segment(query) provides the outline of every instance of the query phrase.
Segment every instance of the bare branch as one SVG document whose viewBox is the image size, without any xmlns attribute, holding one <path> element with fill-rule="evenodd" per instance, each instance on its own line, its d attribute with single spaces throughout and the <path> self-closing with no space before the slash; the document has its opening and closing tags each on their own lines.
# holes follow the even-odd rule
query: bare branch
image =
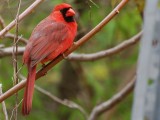
<svg viewBox="0 0 160 120">
<path fill-rule="evenodd" d="M 105 102 L 102 103 L 96 106 L 95 106 L 90 115 L 88 119 L 89 120 L 96 120 L 99 116 L 101 114 L 109 110 L 122 101 L 128 94 L 132 92 L 135 84 L 136 78 L 136 76 L 135 76 L 132 81 L 131 81 L 120 91 L 116 94 L 110 99 Z"/>
<path fill-rule="evenodd" d="M 19 15 L 19 17 L 18 21 L 21 21 L 23 19 L 33 11 L 40 3 L 44 1 L 45 0 L 36 0 L 33 4 L 28 7 L 23 13 Z M 16 20 L 13 20 L 10 24 L 5 27 L 1 32 L 0 30 L 0 37 L 1 37 L 5 34 L 16 25 Z"/>
<path fill-rule="evenodd" d="M 0 58 L 4 57 L 5 56 L 11 56 L 12 54 L 13 47 L 9 47 L 5 48 L 0 48 Z M 25 49 L 25 47 L 18 47 L 18 50 L 17 55 L 22 55 Z"/>
<path fill-rule="evenodd" d="M 63 105 L 68 107 L 71 108 L 79 110 L 80 112 L 84 114 L 85 118 L 89 117 L 88 116 L 87 112 L 79 105 L 76 103 L 72 101 L 65 99 L 66 100 L 61 100 L 61 99 L 53 95 L 53 94 L 48 91 L 47 91 L 36 85 L 35 84 L 35 89 L 49 97 L 56 102 Z"/>
<path fill-rule="evenodd" d="M 127 40 L 126 40 L 114 47 L 106 50 L 100 51 L 95 53 L 85 54 L 71 53 L 67 58 L 68 60 L 79 61 L 83 62 L 87 61 L 91 61 L 100 59 L 105 57 L 109 57 L 110 56 L 118 53 L 137 43 L 137 41 L 138 43 L 142 34 L 142 32 L 140 32 L 131 38 Z M 2 48 L 4 49 L 0 49 L 0 58 L 3 57 L 8 56 L 12 54 L 12 52 L 10 48 Z M 17 55 L 18 53 L 18 55 L 22 55 L 24 50 L 25 50 L 25 47 L 21 47 L 18 51 Z"/>
<path fill-rule="evenodd" d="M 63 100 L 57 97 L 48 91 L 42 88 L 37 85 L 34 86 L 36 90 L 45 95 L 52 99 L 54 101 L 67 107 L 79 110 L 81 112 L 84 114 L 85 118 L 88 118 L 88 114 L 87 113 L 81 106 L 74 102 L 67 99 L 65 99 Z M 22 75 L 22 74 L 18 74 L 19 78 L 22 79 L 23 82 L 26 78 Z"/>
<path fill-rule="evenodd" d="M 118 53 L 119 52 L 120 52 L 125 49 L 135 44 L 139 41 L 142 34 L 142 32 L 139 33 L 128 40 L 124 41 L 118 45 L 112 48 L 102 51 L 96 53 L 86 54 L 82 54 L 72 53 L 66 58 L 69 60 L 84 61 L 88 61 L 100 59 L 104 57 L 107 57 Z M 1 57 L 10 56 L 12 53 L 12 47 L 8 47 L 10 48 L 6 48 L 0 49 L 0 59 Z M 19 49 L 17 54 L 20 55 L 22 55 L 25 49 L 25 47 L 20 47 L 20 49 Z"/>
<path fill-rule="evenodd" d="M 67 55 L 69 54 L 78 48 L 80 46 L 86 42 L 97 33 L 112 19 L 116 16 L 118 12 L 116 11 L 119 11 L 127 4 L 128 0 L 122 0 L 115 9 L 94 28 L 87 34 L 78 41 L 68 50 L 63 54 Z M 36 76 L 36 80 L 41 77 L 45 75 L 47 72 L 64 58 L 63 55 L 58 56 L 56 59 L 55 59 L 49 63 L 40 70 L 37 72 Z M 25 81 L 22 81 L 18 84 L 7 91 L 1 96 L 0 97 L 0 102 L 1 102 L 6 99 L 10 96 L 24 87 L 26 83 L 26 79 Z"/>
<path fill-rule="evenodd" d="M 5 120 L 8 120 L 8 115 L 6 107 L 4 100 L 2 103 L 2 107 L 5 118 Z M 3 94 L 2 89 L 2 84 L 0 84 L 0 96 Z"/>
<path fill-rule="evenodd" d="M 140 32 L 134 36 L 128 40 L 127 40 L 112 48 L 102 51 L 96 53 L 86 54 L 79 54 L 71 53 L 67 58 L 68 60 L 79 61 L 91 61 L 103 58 L 109 56 L 116 54 L 129 47 L 135 44 L 139 41 L 141 36 L 142 36 L 142 32 Z"/>
<path fill-rule="evenodd" d="M 4 44 L 0 44 L 0 49 L 4 48 Z"/>
</svg>

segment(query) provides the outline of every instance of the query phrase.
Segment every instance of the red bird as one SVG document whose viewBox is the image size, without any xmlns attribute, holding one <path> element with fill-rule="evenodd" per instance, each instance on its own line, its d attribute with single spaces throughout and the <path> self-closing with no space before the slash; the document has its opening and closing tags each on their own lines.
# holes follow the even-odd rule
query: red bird
<svg viewBox="0 0 160 120">
<path fill-rule="evenodd" d="M 24 52 L 23 59 L 24 64 L 26 64 L 28 68 L 28 74 L 26 87 L 25 89 L 23 102 L 22 107 L 22 114 L 27 116 L 30 112 L 32 107 L 32 100 L 33 96 L 35 79 L 36 75 L 36 68 L 37 64 L 41 62 L 42 63 L 50 61 L 54 59 L 59 55 L 64 53 L 73 43 L 77 30 L 77 24 L 74 18 L 75 13 L 71 6 L 71 5 L 64 3 L 58 5 L 53 9 L 52 13 L 38 24 L 33 31 Z"/>
</svg>

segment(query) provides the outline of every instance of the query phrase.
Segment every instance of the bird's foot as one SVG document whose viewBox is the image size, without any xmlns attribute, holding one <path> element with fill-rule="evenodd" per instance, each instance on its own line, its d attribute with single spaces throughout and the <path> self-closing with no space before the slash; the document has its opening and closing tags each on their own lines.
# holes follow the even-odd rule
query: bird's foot
<svg viewBox="0 0 160 120">
<path fill-rule="evenodd" d="M 43 71 L 42 76 L 44 76 L 48 73 L 46 72 L 44 72 Z"/>
<path fill-rule="evenodd" d="M 42 62 L 42 69 L 45 65 L 44 62 L 43 64 Z"/>
<path fill-rule="evenodd" d="M 66 55 L 63 53 L 62 55 L 64 59 L 67 59 L 67 55 Z"/>
<path fill-rule="evenodd" d="M 73 42 L 73 45 L 76 45 L 76 42 Z"/>
</svg>

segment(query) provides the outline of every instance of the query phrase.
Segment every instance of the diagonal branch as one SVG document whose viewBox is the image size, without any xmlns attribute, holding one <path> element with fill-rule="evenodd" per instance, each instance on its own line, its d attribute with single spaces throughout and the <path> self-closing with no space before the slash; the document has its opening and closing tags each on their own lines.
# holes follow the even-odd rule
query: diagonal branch
<svg viewBox="0 0 160 120">
<path fill-rule="evenodd" d="M 78 41 L 68 50 L 64 53 L 67 56 L 68 55 L 75 50 L 80 46 L 86 42 L 97 33 L 111 20 L 117 15 L 122 8 L 126 5 L 129 0 L 122 0 L 114 10 L 105 18 L 94 28 L 88 33 Z M 61 55 L 59 56 L 55 59 L 49 63 L 40 70 L 38 71 L 36 75 L 36 79 L 37 79 L 43 76 L 53 67 L 62 60 L 63 60 L 63 55 Z M 7 91 L 2 95 L 0 97 L 0 102 L 1 102 L 6 99 L 10 96 L 24 87 L 26 83 L 26 79 L 25 81 L 23 81 L 18 84 Z"/>
<path fill-rule="evenodd" d="M 73 109 L 77 109 L 78 110 L 82 113 L 84 113 L 82 114 L 86 117 L 84 118 L 88 118 L 88 114 L 87 113 L 81 106 L 74 102 L 67 99 L 62 100 L 59 98 L 55 96 L 51 93 L 48 91 L 47 91 L 44 89 L 36 85 L 35 84 L 35 89 L 40 92 L 49 97 L 56 102 L 63 105 Z"/>
<path fill-rule="evenodd" d="M 14 40 L 15 39 L 15 35 L 9 32 L 5 34 L 4 37 L 5 38 L 9 38 Z M 28 42 L 26 38 L 24 38 L 21 36 L 16 36 L 18 37 L 18 41 L 20 41 L 25 44 L 27 44 L 27 42 Z M 0 15 L 0 24 L 2 28 L 5 28 L 5 24 L 3 19 Z"/>
<path fill-rule="evenodd" d="M 24 12 L 19 15 L 18 20 L 19 22 L 32 12 L 40 3 L 44 1 L 45 0 L 36 0 L 33 4 L 28 7 Z M 16 20 L 13 20 L 10 24 L 5 27 L 1 32 L 0 30 L 0 38 L 5 34 L 16 25 Z"/>
<path fill-rule="evenodd" d="M 119 103 L 120 102 L 131 92 L 132 92 L 136 81 L 136 76 L 135 76 L 132 81 L 129 82 L 121 91 L 116 94 L 110 99 L 104 102 L 99 105 L 95 106 L 90 115 L 88 119 L 89 120 L 97 120 L 98 116 L 103 113 L 109 110 Z"/>
<path fill-rule="evenodd" d="M 79 110 L 84 116 L 86 118 L 88 118 L 88 114 L 87 113 L 81 106 L 74 102 L 67 99 L 62 100 L 62 99 L 59 98 L 48 91 L 42 88 L 37 85 L 34 86 L 36 90 L 45 95 L 52 99 L 54 101 L 65 106 L 70 108 Z M 23 79 L 22 80 L 22 81 L 26 79 L 22 74 L 18 74 L 19 78 Z"/>
</svg>

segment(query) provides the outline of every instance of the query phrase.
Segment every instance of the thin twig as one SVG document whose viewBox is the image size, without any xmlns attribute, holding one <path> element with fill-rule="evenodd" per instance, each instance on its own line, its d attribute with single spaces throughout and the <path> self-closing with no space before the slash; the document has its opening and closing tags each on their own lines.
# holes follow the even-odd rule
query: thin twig
<svg viewBox="0 0 160 120">
<path fill-rule="evenodd" d="M 2 103 L 2 107 L 5 118 L 5 120 L 8 120 L 8 115 L 6 107 L 4 100 Z M 3 93 L 2 88 L 2 84 L 0 84 L 0 97 Z"/>
<path fill-rule="evenodd" d="M 89 116 L 88 120 L 98 120 L 96 119 L 100 116 L 99 115 L 109 110 L 119 103 L 125 98 L 126 98 L 127 95 L 132 92 L 135 84 L 136 78 L 136 76 L 135 76 L 132 81 L 131 81 L 120 91 L 116 94 L 110 99 L 94 107 L 94 108 L 91 112 L 90 116 Z"/>
<path fill-rule="evenodd" d="M 18 18 L 19 22 L 31 13 L 40 3 L 44 1 L 45 0 L 37 0 L 27 8 L 24 12 L 19 15 L 19 20 Z M 5 27 L 1 32 L 0 30 L 0 37 L 1 37 L 5 34 L 16 25 L 16 20 L 13 20 L 10 24 Z"/>
<path fill-rule="evenodd" d="M 12 120 L 13 115 L 15 110 L 19 107 L 23 100 L 23 99 L 17 104 L 18 105 L 14 107 L 12 111 L 12 113 L 10 119 L 11 120 Z"/>
<path fill-rule="evenodd" d="M 0 15 L 0 25 L 2 29 L 5 27 L 5 24 L 3 19 Z"/>
<path fill-rule="evenodd" d="M 115 9 L 94 28 L 88 33 L 78 41 L 69 49 L 63 54 L 67 55 L 69 54 L 75 50 L 80 46 L 86 42 L 97 33 L 111 20 L 119 13 L 116 11 L 119 11 L 126 5 L 129 0 L 122 0 Z M 49 70 L 62 60 L 64 59 L 63 55 L 58 56 L 55 60 L 54 60 L 49 63 L 40 70 L 37 72 L 36 76 L 36 80 L 41 77 L 45 75 Z M 26 83 L 26 79 L 25 81 L 22 81 L 18 84 L 7 91 L 1 96 L 0 97 L 0 102 L 1 102 L 6 99 L 10 96 L 12 95 L 24 87 Z"/>
<path fill-rule="evenodd" d="M 18 70 L 17 55 L 18 50 L 18 46 L 17 42 L 18 44 L 18 39 L 19 25 L 19 19 L 18 21 L 20 9 L 21 4 L 21 0 L 19 0 L 18 5 L 16 19 L 16 31 L 14 39 L 13 50 L 12 59 L 13 57 L 13 64 L 14 72 L 13 76 L 14 80 L 13 79 L 14 86 L 19 83 L 18 77 L 17 74 Z M 13 115 L 14 113 L 14 120 L 17 120 L 18 111 L 16 106 L 15 108 L 17 109 L 15 109 Z M 18 104 L 18 92 L 16 92 L 15 95 L 15 106 L 19 105 Z"/>
</svg>

